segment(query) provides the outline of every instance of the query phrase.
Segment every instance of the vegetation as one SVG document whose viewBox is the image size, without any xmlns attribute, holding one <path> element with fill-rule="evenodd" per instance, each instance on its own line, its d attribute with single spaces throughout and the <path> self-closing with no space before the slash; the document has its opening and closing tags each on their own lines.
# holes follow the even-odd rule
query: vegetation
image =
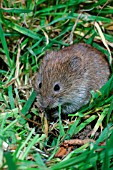
<svg viewBox="0 0 113 170">
<path fill-rule="evenodd" d="M 11 0 L 0 1 L 0 61 L 1 65 L 0 70 L 0 169 L 19 170 L 32 170 L 37 169 L 41 170 L 47 169 L 56 170 L 60 169 L 67 170 L 80 169 L 78 170 L 97 169 L 103 169 L 101 170 L 113 169 L 113 148 L 112 146 L 113 136 L 113 77 L 112 72 L 113 68 L 112 64 L 113 42 L 113 4 L 112 0 L 76 0 L 55 0 L 33 0 L 19 0 L 17 1 Z M 90 104 L 86 106 L 73 115 L 69 115 L 66 119 L 61 119 L 60 116 L 61 109 L 59 106 L 59 120 L 48 122 L 46 118 L 39 111 L 35 103 L 35 99 L 36 95 L 32 88 L 30 81 L 33 75 L 37 72 L 42 58 L 46 50 L 60 49 L 73 43 L 77 43 L 82 41 L 90 44 L 107 55 L 109 64 L 111 69 L 111 79 L 97 92 L 92 91 L 92 98 Z M 84 133 L 84 138 L 80 138 Z M 63 142 L 67 140 L 67 145 Z M 80 141 L 82 145 L 78 145 Z"/>
</svg>

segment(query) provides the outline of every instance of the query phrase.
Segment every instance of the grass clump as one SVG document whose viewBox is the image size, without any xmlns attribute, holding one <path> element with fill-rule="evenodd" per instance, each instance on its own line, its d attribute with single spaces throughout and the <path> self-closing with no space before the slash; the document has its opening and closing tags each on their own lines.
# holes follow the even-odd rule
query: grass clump
<svg viewBox="0 0 113 170">
<path fill-rule="evenodd" d="M 61 169 L 78 169 L 82 170 L 93 169 L 113 169 L 113 149 L 112 145 L 113 137 L 113 120 L 112 116 L 113 112 L 113 77 L 112 72 L 113 68 L 112 63 L 113 33 L 113 23 L 112 18 L 113 12 L 112 1 L 101 0 L 93 1 L 78 0 L 78 1 L 69 0 L 67 1 L 63 0 L 51 1 L 42 0 L 28 1 L 21 0 L 17 1 L 7 1 L 5 0 L 0 2 L 0 61 L 1 65 L 0 72 L 0 169 L 21 170 L 48 169 L 54 170 Z M 109 64 L 111 69 L 111 77 L 107 83 L 96 93 L 92 92 L 92 99 L 90 104 L 73 115 L 71 115 L 66 119 L 61 119 L 59 113 L 59 120 L 54 121 L 48 123 L 46 118 L 45 118 L 40 114 L 34 102 L 36 95 L 31 86 L 29 81 L 36 72 L 39 67 L 41 60 L 46 50 L 60 49 L 73 43 L 77 43 L 81 41 L 90 44 L 107 55 Z M 69 144 L 62 143 L 67 140 Z M 88 137 L 88 141 L 84 140 Z M 74 142 L 70 140 L 74 138 Z M 81 146 L 77 144 L 81 142 Z"/>
</svg>

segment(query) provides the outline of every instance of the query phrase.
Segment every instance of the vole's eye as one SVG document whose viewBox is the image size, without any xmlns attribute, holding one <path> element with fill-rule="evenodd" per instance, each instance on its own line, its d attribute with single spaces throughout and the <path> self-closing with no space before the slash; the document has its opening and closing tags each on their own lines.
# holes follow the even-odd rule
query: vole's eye
<svg viewBox="0 0 113 170">
<path fill-rule="evenodd" d="M 59 91 L 60 89 L 59 83 L 58 85 L 57 83 L 54 87 L 54 91 Z"/>
<path fill-rule="evenodd" d="M 39 89 L 41 89 L 42 85 L 41 81 L 39 84 Z"/>
</svg>

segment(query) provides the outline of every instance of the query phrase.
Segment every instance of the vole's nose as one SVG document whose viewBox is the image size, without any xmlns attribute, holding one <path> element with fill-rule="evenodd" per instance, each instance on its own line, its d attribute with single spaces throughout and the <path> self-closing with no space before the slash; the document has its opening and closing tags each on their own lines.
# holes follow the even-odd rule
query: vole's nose
<svg viewBox="0 0 113 170">
<path fill-rule="evenodd" d="M 49 104 L 44 102 L 41 104 L 41 105 L 44 110 L 48 108 L 49 108 Z"/>
<path fill-rule="evenodd" d="M 43 100 L 41 103 L 42 108 L 45 109 L 49 109 L 51 105 L 53 102 L 52 98 L 48 98 L 48 99 Z"/>
</svg>

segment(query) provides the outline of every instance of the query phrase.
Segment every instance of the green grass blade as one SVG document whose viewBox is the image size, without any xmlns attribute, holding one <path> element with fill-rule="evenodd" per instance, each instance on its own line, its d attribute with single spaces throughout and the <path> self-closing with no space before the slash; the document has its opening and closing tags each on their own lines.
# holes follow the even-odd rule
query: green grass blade
<svg viewBox="0 0 113 170">
<path fill-rule="evenodd" d="M 15 14 L 18 13 L 16 14 L 23 13 L 29 13 L 33 11 L 28 9 L 23 9 L 13 8 L 11 9 L 0 9 L 1 13 L 2 12 L 15 13 Z"/>
<path fill-rule="evenodd" d="M 76 129 L 79 122 L 80 122 L 81 118 L 77 118 L 79 119 L 75 120 L 75 122 L 71 125 L 69 130 L 68 131 L 65 139 L 67 139 L 71 138 L 74 133 L 75 133 L 75 129 Z"/>
<path fill-rule="evenodd" d="M 39 153 L 37 153 L 34 158 L 35 158 L 37 164 L 40 170 L 45 169 L 46 169 L 46 164 L 45 166 L 44 162 L 41 157 Z"/>
<path fill-rule="evenodd" d="M 9 22 L 9 26 L 16 31 L 31 38 L 35 39 L 40 40 L 40 39 L 39 35 L 28 29 L 24 27 L 22 27 L 16 24 L 12 23 Z"/>
<path fill-rule="evenodd" d="M 4 155 L 6 159 L 6 164 L 7 162 L 8 168 L 10 170 L 17 170 L 17 166 L 13 160 L 11 154 L 12 153 L 6 152 Z"/>
<path fill-rule="evenodd" d="M 36 93 L 37 92 L 33 91 L 27 102 L 25 104 L 22 110 L 21 109 L 22 114 L 24 114 L 25 115 L 29 110 L 36 97 Z"/>
<path fill-rule="evenodd" d="M 8 49 L 7 44 L 4 33 L 2 27 L 1 22 L 0 24 L 0 37 L 4 51 L 6 55 L 9 67 L 10 67 L 10 70 L 12 68 L 11 63 L 11 59 L 10 58 Z"/>
<path fill-rule="evenodd" d="M 61 105 L 59 105 L 59 113 L 58 111 L 59 117 L 59 125 L 60 135 L 61 137 L 65 135 L 65 132 L 62 124 L 61 115 Z"/>
<path fill-rule="evenodd" d="M 11 84 L 8 88 L 8 94 L 11 107 L 11 109 L 14 109 L 15 107 L 13 95 L 12 89 L 12 85 Z"/>
</svg>

